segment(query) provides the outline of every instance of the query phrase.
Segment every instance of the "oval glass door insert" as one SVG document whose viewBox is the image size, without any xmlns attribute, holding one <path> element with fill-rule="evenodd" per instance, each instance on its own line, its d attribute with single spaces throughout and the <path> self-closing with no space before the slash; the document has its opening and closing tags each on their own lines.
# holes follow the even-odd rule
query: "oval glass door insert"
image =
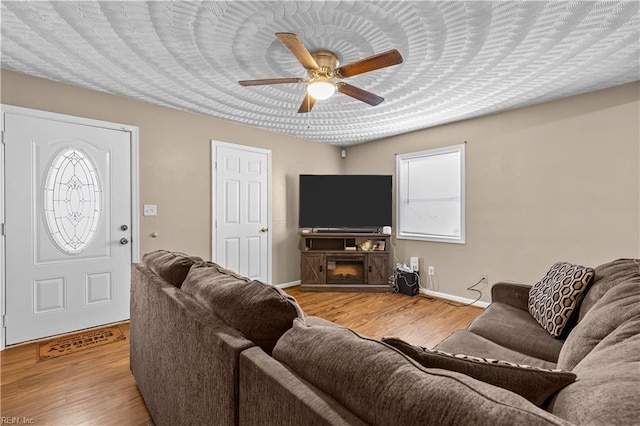
<svg viewBox="0 0 640 426">
<path fill-rule="evenodd" d="M 46 178 L 44 189 L 44 210 L 47 226 L 54 242 L 63 252 L 70 254 L 81 253 L 91 242 L 96 233 L 101 215 L 101 190 L 96 167 L 86 153 L 76 148 L 66 148 L 56 155 L 51 162 Z"/>
</svg>

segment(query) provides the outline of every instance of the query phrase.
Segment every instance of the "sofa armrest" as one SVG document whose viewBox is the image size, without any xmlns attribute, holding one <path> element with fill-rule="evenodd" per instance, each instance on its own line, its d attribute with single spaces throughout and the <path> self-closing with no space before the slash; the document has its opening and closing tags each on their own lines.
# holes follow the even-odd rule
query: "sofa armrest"
<svg viewBox="0 0 640 426">
<path fill-rule="evenodd" d="M 210 424 L 213 418 L 220 425 L 237 425 L 237 403 L 238 367 L 240 352 L 255 345 L 189 296 L 142 265 L 132 264 L 130 327 L 130 369 L 156 426 Z"/>
<path fill-rule="evenodd" d="M 528 302 L 529 292 L 532 286 L 526 284 L 499 282 L 494 284 L 491 290 L 492 302 L 501 302 L 523 310 L 528 310 Z"/>
</svg>

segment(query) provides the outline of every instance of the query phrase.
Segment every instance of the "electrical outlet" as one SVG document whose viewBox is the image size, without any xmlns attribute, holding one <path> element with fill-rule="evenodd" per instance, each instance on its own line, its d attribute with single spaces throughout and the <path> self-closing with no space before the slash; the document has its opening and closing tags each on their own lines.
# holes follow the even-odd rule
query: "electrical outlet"
<svg viewBox="0 0 640 426">
<path fill-rule="evenodd" d="M 489 284 L 488 275 L 487 273 L 482 273 L 481 276 L 481 282 L 484 282 L 484 284 Z"/>
<path fill-rule="evenodd" d="M 435 267 L 433 266 L 429 266 L 428 269 L 428 275 L 431 276 L 435 275 Z"/>
<path fill-rule="evenodd" d="M 411 269 L 415 272 L 418 272 L 419 270 L 419 258 L 417 257 L 411 257 L 410 260 L 410 265 Z"/>
</svg>

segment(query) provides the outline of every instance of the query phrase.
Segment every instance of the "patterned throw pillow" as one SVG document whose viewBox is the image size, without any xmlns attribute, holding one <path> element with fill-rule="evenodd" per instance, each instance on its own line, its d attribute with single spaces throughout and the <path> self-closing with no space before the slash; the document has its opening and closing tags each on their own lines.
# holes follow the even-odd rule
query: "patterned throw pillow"
<svg viewBox="0 0 640 426">
<path fill-rule="evenodd" d="M 571 317 L 579 305 L 593 279 L 595 273 L 595 269 L 563 262 L 558 262 L 552 266 L 544 278 L 534 285 L 529 292 L 528 305 L 529 312 L 548 333 L 557 338 L 562 336 L 570 322 Z"/>
<path fill-rule="evenodd" d="M 454 354 L 412 345 L 400 339 L 389 337 L 383 337 L 383 342 L 397 349 L 427 368 L 436 368 L 459 372 L 478 380 L 509 390 L 522 396 L 538 406 L 542 406 L 547 399 L 564 387 L 576 380 L 576 374 L 567 371 L 552 369 L 546 369 L 513 363 L 507 361 L 484 358 L 461 354 Z"/>
</svg>

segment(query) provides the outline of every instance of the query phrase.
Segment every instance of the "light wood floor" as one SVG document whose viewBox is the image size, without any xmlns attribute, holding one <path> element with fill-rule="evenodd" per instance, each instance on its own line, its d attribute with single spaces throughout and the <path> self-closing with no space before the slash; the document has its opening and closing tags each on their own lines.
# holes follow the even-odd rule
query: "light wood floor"
<svg viewBox="0 0 640 426">
<path fill-rule="evenodd" d="M 378 339 L 384 336 L 393 336 L 398 337 L 410 343 L 431 348 L 456 330 L 466 328 L 484 309 L 467 306 L 421 295 L 411 297 L 396 293 L 330 293 L 300 292 L 297 286 L 285 290 L 294 297 L 308 315 L 321 317 L 352 329 L 366 336 Z"/>
<path fill-rule="evenodd" d="M 19 417 L 22 425 L 28 422 L 38 425 L 146 425 L 150 423 L 150 417 L 129 369 L 129 325 L 121 324 L 128 339 L 76 353 L 40 362 L 36 358 L 37 343 L 31 343 L 8 349 L 0 353 L 0 416 L 5 417 Z M 440 300 L 419 296 L 411 297 L 399 294 L 327 293 L 300 292 L 297 286 L 286 290 L 297 299 L 304 310 L 310 315 L 319 316 L 351 328 L 365 335 L 375 338 L 393 335 L 415 344 L 432 347 L 455 330 L 466 327 L 482 310 L 474 307 L 455 307 Z"/>
</svg>

